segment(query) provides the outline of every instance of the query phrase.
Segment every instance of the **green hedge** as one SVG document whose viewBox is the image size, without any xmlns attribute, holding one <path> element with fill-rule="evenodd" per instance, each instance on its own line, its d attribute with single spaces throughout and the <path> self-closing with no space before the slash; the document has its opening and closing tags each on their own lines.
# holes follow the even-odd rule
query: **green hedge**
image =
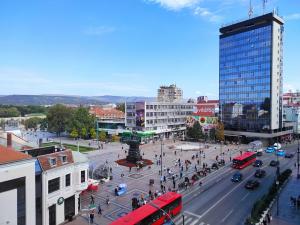
<svg viewBox="0 0 300 225">
<path fill-rule="evenodd" d="M 280 188 L 289 177 L 291 175 L 292 171 L 291 169 L 287 169 L 278 176 L 279 185 L 277 186 L 275 180 L 269 189 L 268 193 L 265 195 L 259 200 L 255 202 L 252 208 L 251 212 L 251 216 L 247 218 L 246 222 L 244 223 L 247 225 L 249 225 L 257 223 L 261 217 L 262 213 L 267 209 L 274 198 L 275 198 L 279 188 Z"/>
</svg>

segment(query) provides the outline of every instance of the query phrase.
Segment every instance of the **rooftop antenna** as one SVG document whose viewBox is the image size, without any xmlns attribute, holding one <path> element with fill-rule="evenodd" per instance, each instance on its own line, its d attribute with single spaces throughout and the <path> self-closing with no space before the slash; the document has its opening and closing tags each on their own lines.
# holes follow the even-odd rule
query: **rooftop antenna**
<svg viewBox="0 0 300 225">
<path fill-rule="evenodd" d="M 249 19 L 250 19 L 253 13 L 252 1 L 250 0 L 249 9 L 248 13 Z"/>
<path fill-rule="evenodd" d="M 265 14 L 265 12 L 267 0 L 262 0 L 263 6 L 263 14 Z"/>
</svg>

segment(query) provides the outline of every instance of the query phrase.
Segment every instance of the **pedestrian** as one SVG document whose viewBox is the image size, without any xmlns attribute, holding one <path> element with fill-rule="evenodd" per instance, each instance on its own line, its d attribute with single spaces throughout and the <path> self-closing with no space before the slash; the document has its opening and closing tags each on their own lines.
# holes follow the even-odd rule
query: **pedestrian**
<svg viewBox="0 0 300 225">
<path fill-rule="evenodd" d="M 112 173 L 112 167 L 110 167 L 110 173 Z"/>
<path fill-rule="evenodd" d="M 106 200 L 106 204 L 109 205 L 110 204 L 110 200 L 108 195 L 107 194 Z"/>
<path fill-rule="evenodd" d="M 93 224 L 94 222 L 94 214 L 93 210 L 90 214 L 90 223 Z"/>
<path fill-rule="evenodd" d="M 94 196 L 92 194 L 90 197 L 90 204 L 92 205 L 96 204 L 94 202 Z"/>
<path fill-rule="evenodd" d="M 173 181 L 173 186 L 174 190 L 176 186 L 176 181 L 174 179 Z"/>
<path fill-rule="evenodd" d="M 263 219 L 263 225 L 267 225 L 267 223 L 266 219 Z"/>
<path fill-rule="evenodd" d="M 183 174 L 181 170 L 180 173 L 180 180 L 183 176 Z"/>
<path fill-rule="evenodd" d="M 99 202 L 98 207 L 98 214 L 101 215 L 102 215 L 102 210 Z"/>
<path fill-rule="evenodd" d="M 267 223 L 270 224 L 271 222 L 271 216 L 268 212 L 267 214 Z"/>
</svg>

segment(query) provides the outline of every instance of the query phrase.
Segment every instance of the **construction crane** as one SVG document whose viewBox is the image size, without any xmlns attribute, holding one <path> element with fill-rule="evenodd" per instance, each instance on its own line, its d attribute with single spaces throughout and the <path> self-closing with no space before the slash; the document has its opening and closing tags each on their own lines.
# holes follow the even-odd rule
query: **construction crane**
<svg viewBox="0 0 300 225">
<path fill-rule="evenodd" d="M 250 0 L 249 8 L 248 13 L 249 19 L 250 19 L 253 13 L 252 1 Z"/>
</svg>

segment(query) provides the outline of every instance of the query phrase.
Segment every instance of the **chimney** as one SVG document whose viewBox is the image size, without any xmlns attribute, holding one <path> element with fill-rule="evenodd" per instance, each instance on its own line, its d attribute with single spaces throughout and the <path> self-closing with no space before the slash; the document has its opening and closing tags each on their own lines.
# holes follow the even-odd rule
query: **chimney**
<svg viewBox="0 0 300 225">
<path fill-rule="evenodd" d="M 12 133 L 7 133 L 7 147 L 12 147 Z"/>
</svg>

